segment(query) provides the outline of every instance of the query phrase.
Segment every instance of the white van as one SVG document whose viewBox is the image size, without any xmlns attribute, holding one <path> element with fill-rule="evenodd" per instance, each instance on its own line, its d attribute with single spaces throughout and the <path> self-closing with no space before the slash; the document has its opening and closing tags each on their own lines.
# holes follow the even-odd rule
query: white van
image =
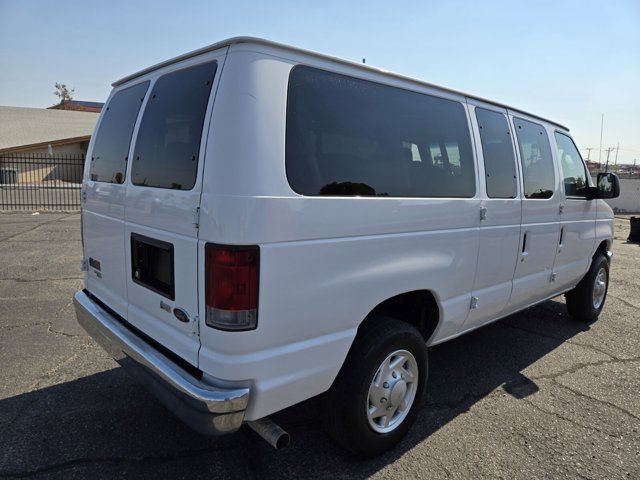
<svg viewBox="0 0 640 480">
<path fill-rule="evenodd" d="M 255 38 L 233 38 L 153 66 L 116 82 L 92 137 L 83 180 L 82 207 L 85 288 L 74 296 L 78 320 L 89 333 L 187 423 L 201 433 L 231 433 L 246 422 L 277 447 L 286 443 L 287 435 L 265 417 L 325 391 L 327 429 L 340 444 L 362 455 L 376 455 L 397 443 L 414 422 L 427 385 L 427 348 L 565 292 L 568 310 L 577 320 L 594 321 L 602 310 L 607 290 L 613 231 L 613 212 L 601 199 L 619 195 L 619 182 L 614 174 L 600 174 L 597 187 L 591 185 L 587 169 L 565 126 L 510 107 L 363 65 Z"/>
</svg>

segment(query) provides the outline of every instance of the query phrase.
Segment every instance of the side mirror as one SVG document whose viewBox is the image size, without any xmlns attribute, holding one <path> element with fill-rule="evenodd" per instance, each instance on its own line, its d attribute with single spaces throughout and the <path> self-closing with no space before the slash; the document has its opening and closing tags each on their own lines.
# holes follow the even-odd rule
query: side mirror
<svg viewBox="0 0 640 480">
<path fill-rule="evenodd" d="M 597 177 L 597 182 L 598 198 L 604 199 L 617 198 L 620 194 L 620 184 L 619 179 L 617 175 L 613 173 L 599 173 Z"/>
</svg>

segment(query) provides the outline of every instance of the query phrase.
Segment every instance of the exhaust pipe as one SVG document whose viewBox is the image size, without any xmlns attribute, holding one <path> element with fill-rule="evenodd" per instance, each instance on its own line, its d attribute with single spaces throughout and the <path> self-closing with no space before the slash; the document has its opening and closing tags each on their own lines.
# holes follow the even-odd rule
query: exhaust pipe
<svg viewBox="0 0 640 480">
<path fill-rule="evenodd" d="M 282 449 L 288 446 L 290 442 L 290 435 L 267 417 L 261 419 L 247 422 L 250 427 L 265 440 L 276 449 Z"/>
</svg>

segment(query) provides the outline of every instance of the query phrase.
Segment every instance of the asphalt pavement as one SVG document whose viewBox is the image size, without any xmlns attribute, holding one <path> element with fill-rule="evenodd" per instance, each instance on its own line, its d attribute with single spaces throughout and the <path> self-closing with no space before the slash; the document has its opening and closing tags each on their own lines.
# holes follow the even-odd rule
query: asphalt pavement
<svg viewBox="0 0 640 480">
<path fill-rule="evenodd" d="M 210 438 L 193 433 L 123 372 L 76 324 L 71 295 L 82 286 L 80 267 L 81 249 L 78 214 L 25 214 L 0 214 L 0 478 L 183 478 L 187 479 L 267 478 L 490 478 L 529 479 L 533 478 L 640 479 L 640 245 L 627 243 L 628 219 L 616 219 L 616 235 L 609 293 L 601 318 L 590 326 L 570 319 L 560 297 L 430 350 L 430 378 L 428 398 L 413 429 L 399 447 L 378 459 L 361 460 L 335 446 L 323 432 L 317 400 L 311 400 L 274 416 L 292 436 L 291 447 L 277 452 L 247 427 L 230 436 Z"/>
</svg>

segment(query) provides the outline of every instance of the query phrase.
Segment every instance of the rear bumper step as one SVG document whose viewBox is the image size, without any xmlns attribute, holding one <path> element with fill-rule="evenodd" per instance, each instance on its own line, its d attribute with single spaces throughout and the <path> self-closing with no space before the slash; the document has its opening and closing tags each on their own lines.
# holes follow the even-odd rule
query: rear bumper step
<svg viewBox="0 0 640 480">
<path fill-rule="evenodd" d="M 239 388 L 235 389 L 219 388 L 203 382 L 186 371 L 147 342 L 123 325 L 112 315 L 96 303 L 82 290 L 74 295 L 74 303 L 78 322 L 115 360 L 147 388 L 168 408 L 192 428 L 201 433 L 211 435 L 227 434 L 237 430 L 242 424 L 249 397 L 249 388 Z"/>
</svg>

